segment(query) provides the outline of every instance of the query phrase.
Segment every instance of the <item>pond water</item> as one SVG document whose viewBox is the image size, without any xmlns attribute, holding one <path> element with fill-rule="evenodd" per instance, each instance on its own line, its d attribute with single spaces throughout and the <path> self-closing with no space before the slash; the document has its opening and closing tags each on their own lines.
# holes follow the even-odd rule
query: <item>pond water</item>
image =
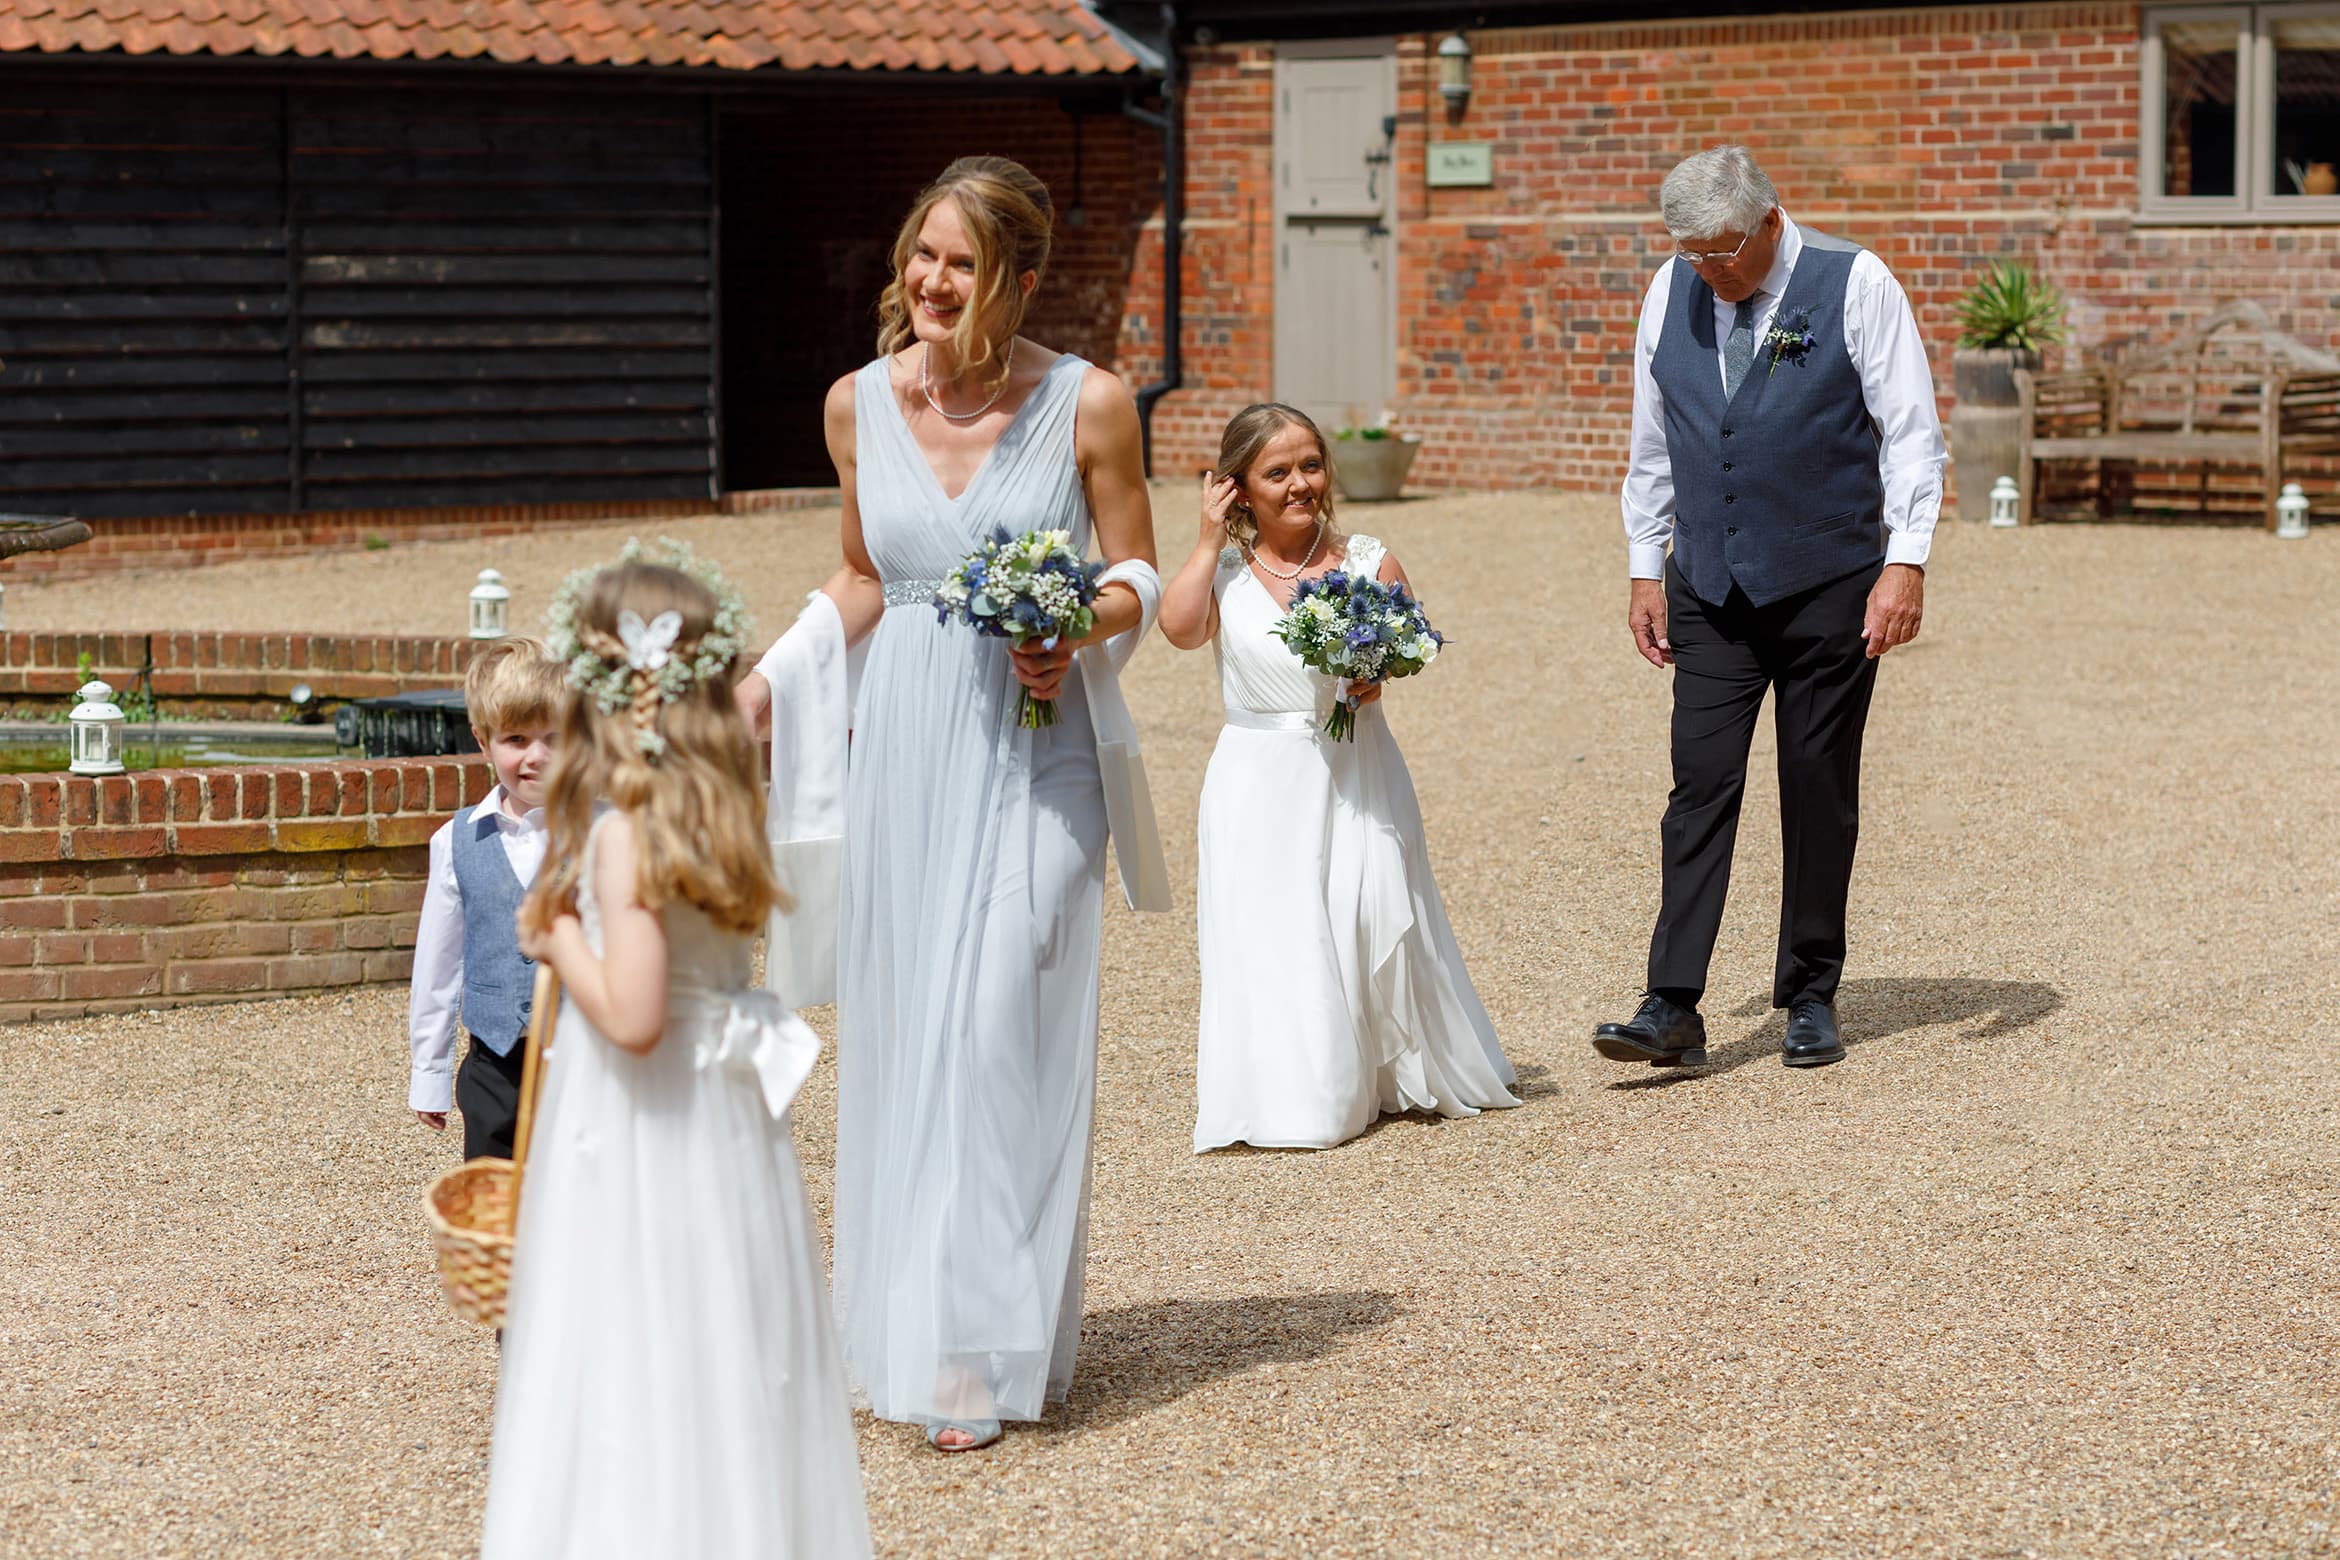
<svg viewBox="0 0 2340 1560">
<path fill-rule="evenodd" d="M 147 739 L 148 727 L 129 728 L 121 751 L 126 770 L 307 762 L 344 756 L 329 726 L 252 730 L 247 727 L 208 730 L 200 725 L 165 724 L 159 742 Z M 63 727 L 49 726 L 27 731 L 22 728 L 0 732 L 0 773 L 66 772 L 71 758 L 69 738 Z"/>
</svg>

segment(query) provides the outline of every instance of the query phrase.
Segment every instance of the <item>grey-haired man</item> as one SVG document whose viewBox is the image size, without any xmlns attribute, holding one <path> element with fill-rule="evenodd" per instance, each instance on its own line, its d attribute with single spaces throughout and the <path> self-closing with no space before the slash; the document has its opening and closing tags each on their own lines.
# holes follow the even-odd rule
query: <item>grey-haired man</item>
<svg viewBox="0 0 2340 1560">
<path fill-rule="evenodd" d="M 1857 836 L 1860 753 L 1878 657 L 1918 634 L 1924 576 L 1947 457 L 1923 346 L 1904 290 L 1873 253 L 1789 221 L 1770 182 L 1744 147 L 1724 146 L 1684 159 L 1663 181 L 1659 204 L 1677 251 L 1650 283 L 1638 332 L 1630 468 L 1621 494 L 1632 576 L 1628 628 L 1646 660 L 1675 669 L 1671 741 L 1674 782 L 1662 823 L 1663 883 L 1643 1002 L 1632 1020 L 1598 1026 L 1593 1045 L 1605 1058 L 1657 1065 L 1697 1065 L 1707 1059 L 1700 1003 L 1726 897 L 1752 731 L 1766 692 L 1775 694 L 1785 874 L 1773 1004 L 1788 1011 L 1787 1065 L 1818 1066 L 1844 1057 L 1834 1006 L 1846 951 L 1846 905 Z"/>
</svg>

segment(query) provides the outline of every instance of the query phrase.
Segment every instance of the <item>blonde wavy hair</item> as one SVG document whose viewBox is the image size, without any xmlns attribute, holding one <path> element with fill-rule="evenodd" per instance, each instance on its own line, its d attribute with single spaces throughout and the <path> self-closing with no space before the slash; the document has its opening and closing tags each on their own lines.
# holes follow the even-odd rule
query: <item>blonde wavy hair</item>
<svg viewBox="0 0 2340 1560">
<path fill-rule="evenodd" d="M 1329 539 L 1335 537 L 1331 446 L 1308 414 L 1283 403 L 1266 402 L 1248 405 L 1225 425 L 1215 476 L 1243 479 L 1271 441 L 1288 426 L 1302 428 L 1315 440 L 1326 468 L 1327 485 L 1320 509 Z M 1228 514 L 1227 529 L 1230 539 L 1246 550 L 1257 545 L 1258 523 L 1246 500 L 1238 498 Z"/>
<path fill-rule="evenodd" d="M 464 684 L 466 711 L 475 736 L 485 748 L 496 735 L 555 724 L 565 697 L 564 668 L 550 658 L 541 642 L 522 636 L 509 636 L 475 648 L 467 667 Z"/>
<path fill-rule="evenodd" d="M 762 932 L 769 912 L 789 905 L 774 876 L 765 833 L 765 796 L 755 739 L 731 699 L 736 660 L 718 675 L 698 679 L 649 713 L 664 747 L 656 756 L 643 751 L 636 709 L 602 710 L 589 690 L 570 689 L 562 711 L 557 753 L 547 784 L 548 847 L 545 865 L 523 909 L 531 924 L 543 929 L 576 906 L 585 847 L 596 801 L 606 800 L 630 815 L 639 841 L 638 898 L 652 911 L 676 900 L 696 906 L 722 929 L 745 936 Z M 627 561 L 596 574 L 577 607 L 576 627 L 615 639 L 618 615 L 628 609 L 647 621 L 671 609 L 683 619 L 673 654 L 689 657 L 714 625 L 719 602 L 708 588 L 679 569 Z"/>
<path fill-rule="evenodd" d="M 994 385 L 1007 373 L 1005 361 L 992 368 L 1021 328 L 1029 300 L 1018 279 L 1027 272 L 1044 273 L 1052 245 L 1053 206 L 1047 187 L 1023 165 L 1001 156 L 966 156 L 951 163 L 913 202 L 892 248 L 893 277 L 879 301 L 878 353 L 889 357 L 915 339 L 911 321 L 915 300 L 906 281 L 906 269 L 917 252 L 919 234 L 934 206 L 947 197 L 957 204 L 975 260 L 975 294 L 952 331 L 952 347 L 961 369 Z"/>
</svg>

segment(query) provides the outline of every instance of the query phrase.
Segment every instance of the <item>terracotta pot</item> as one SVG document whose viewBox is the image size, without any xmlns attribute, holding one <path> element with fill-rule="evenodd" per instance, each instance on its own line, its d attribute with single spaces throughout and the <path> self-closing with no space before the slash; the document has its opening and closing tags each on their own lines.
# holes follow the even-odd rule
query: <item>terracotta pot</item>
<svg viewBox="0 0 2340 1560">
<path fill-rule="evenodd" d="M 1418 435 L 1404 435 L 1383 439 L 1334 439 L 1331 462 L 1339 496 L 1350 501 L 1379 501 L 1397 498 L 1422 442 Z"/>
<path fill-rule="evenodd" d="M 2330 196 L 2340 192 L 2340 173 L 2336 173 L 2334 165 L 2329 162 L 2310 162 L 2306 167 L 2302 182 L 2302 193 L 2311 196 Z"/>
</svg>

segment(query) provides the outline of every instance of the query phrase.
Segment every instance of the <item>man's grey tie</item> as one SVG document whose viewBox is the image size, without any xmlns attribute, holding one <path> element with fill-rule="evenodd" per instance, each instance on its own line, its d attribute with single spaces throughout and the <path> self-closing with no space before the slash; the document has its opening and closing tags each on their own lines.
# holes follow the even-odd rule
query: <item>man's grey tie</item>
<svg viewBox="0 0 2340 1560">
<path fill-rule="evenodd" d="M 1754 296 L 1737 303 L 1734 321 L 1725 341 L 1722 358 L 1726 400 L 1734 397 L 1751 364 L 1753 356 L 1753 324 L 1756 305 Z"/>
</svg>

